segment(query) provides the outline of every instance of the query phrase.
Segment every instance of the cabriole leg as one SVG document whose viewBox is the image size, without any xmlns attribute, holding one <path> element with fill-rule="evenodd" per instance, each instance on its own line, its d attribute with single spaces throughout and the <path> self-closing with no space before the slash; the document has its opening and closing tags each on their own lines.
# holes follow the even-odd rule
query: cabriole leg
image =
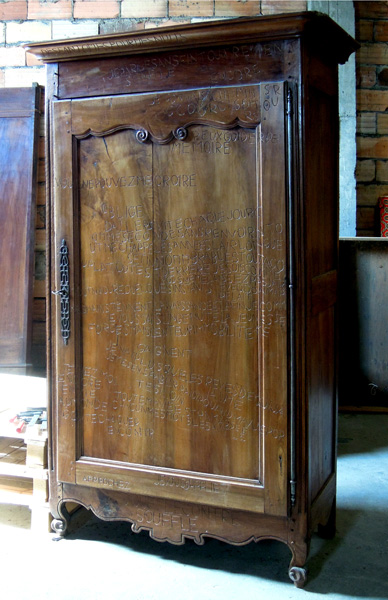
<svg viewBox="0 0 388 600">
<path fill-rule="evenodd" d="M 291 580 L 297 588 L 303 588 L 307 580 L 307 571 L 304 567 L 292 566 L 291 568 L 290 566 L 288 573 Z"/>
</svg>

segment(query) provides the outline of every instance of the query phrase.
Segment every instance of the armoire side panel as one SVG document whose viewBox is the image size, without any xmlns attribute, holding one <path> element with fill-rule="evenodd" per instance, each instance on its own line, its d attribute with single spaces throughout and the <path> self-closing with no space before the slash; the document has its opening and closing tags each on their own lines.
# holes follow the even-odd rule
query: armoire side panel
<svg viewBox="0 0 388 600">
<path fill-rule="evenodd" d="M 337 310 L 338 230 L 338 204 L 332 200 L 338 196 L 339 190 L 337 158 L 338 154 L 339 124 L 337 108 L 337 86 L 333 77 L 334 65 L 325 65 L 322 80 L 315 76 L 306 89 L 309 99 L 309 109 L 306 114 L 306 159 L 306 200 L 305 204 L 306 232 L 306 258 L 308 279 L 307 296 L 307 347 L 312 349 L 307 355 L 309 413 L 308 426 L 309 481 L 309 500 L 313 501 L 323 489 L 335 471 L 336 447 L 337 380 L 336 376 L 337 348 L 336 322 Z M 309 69 L 313 70 L 316 65 L 315 59 L 310 59 Z M 322 427 L 322 423 L 331 424 L 327 429 Z"/>
</svg>

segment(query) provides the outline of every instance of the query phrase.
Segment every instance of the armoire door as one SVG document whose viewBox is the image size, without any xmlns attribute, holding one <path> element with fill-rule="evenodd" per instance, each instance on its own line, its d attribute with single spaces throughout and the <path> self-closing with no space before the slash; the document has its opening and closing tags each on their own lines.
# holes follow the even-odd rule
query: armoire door
<svg viewBox="0 0 388 600">
<path fill-rule="evenodd" d="M 112 490 L 277 515 L 287 515 L 289 475 L 288 374 L 287 360 L 289 337 L 288 303 L 286 85 L 281 83 L 266 84 L 56 101 L 53 105 L 53 272 L 56 300 L 53 304 L 54 344 L 54 405 L 56 413 L 56 466 L 58 481 Z"/>
</svg>

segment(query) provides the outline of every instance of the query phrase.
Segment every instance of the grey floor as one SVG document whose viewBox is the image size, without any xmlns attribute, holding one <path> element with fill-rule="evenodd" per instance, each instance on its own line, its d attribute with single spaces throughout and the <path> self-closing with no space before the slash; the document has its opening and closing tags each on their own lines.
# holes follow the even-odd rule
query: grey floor
<svg viewBox="0 0 388 600">
<path fill-rule="evenodd" d="M 155 542 L 145 533 L 133 534 L 126 523 L 107 523 L 92 519 L 69 537 L 56 543 L 48 533 L 31 534 L 28 508 L 0 505 L 0 599 L 5 600 L 87 600 L 91 599 L 170 600 L 252 600 L 308 598 L 312 600 L 324 596 L 325 600 L 353 598 L 388 599 L 388 415 L 382 414 L 340 415 L 339 433 L 337 534 L 334 540 L 326 541 L 314 536 L 308 563 L 309 579 L 304 590 L 295 589 L 286 573 L 291 554 L 284 544 L 268 541 L 237 548 L 210 539 L 203 547 L 190 542 L 181 548 Z"/>
</svg>

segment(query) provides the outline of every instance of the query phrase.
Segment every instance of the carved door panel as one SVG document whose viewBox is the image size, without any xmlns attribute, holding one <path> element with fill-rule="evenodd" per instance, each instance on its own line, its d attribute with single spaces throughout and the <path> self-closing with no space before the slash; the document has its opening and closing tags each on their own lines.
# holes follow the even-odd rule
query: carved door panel
<svg viewBox="0 0 388 600">
<path fill-rule="evenodd" d="M 288 395 L 287 240 L 285 114 L 285 86 L 279 83 L 253 86 L 205 89 L 56 102 L 53 106 L 54 234 L 52 253 L 57 257 L 52 276 L 58 292 L 53 315 L 56 364 L 57 475 L 60 481 L 139 494 L 282 515 L 287 514 L 288 448 L 287 399 Z"/>
</svg>

